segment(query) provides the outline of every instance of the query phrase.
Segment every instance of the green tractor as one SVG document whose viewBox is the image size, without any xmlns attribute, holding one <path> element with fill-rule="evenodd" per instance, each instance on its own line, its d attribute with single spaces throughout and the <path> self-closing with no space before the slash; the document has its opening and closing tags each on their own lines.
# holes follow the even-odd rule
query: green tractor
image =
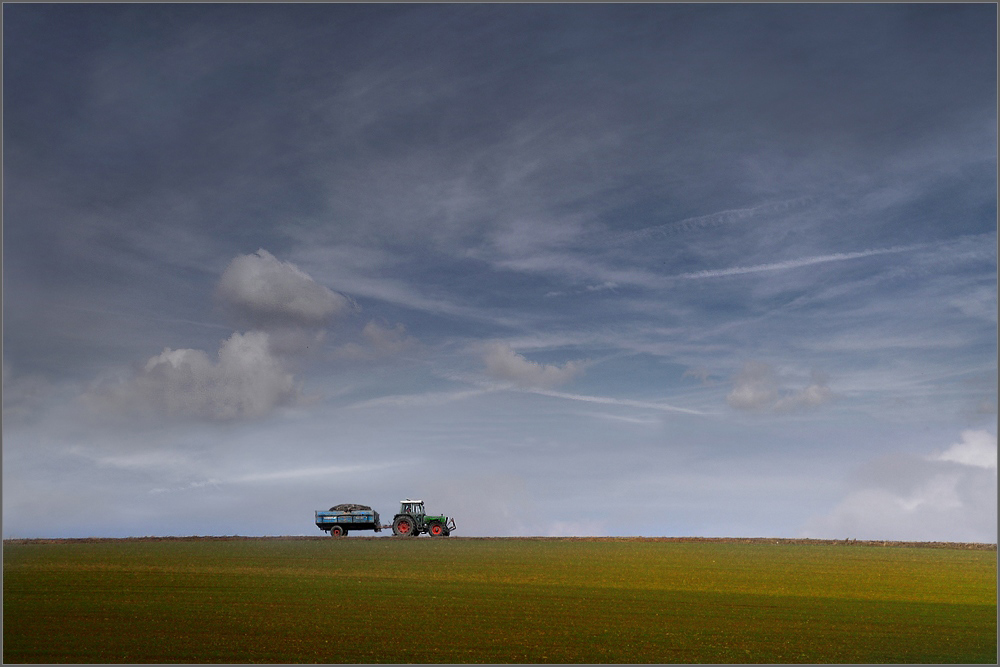
<svg viewBox="0 0 1000 667">
<path fill-rule="evenodd" d="M 395 536 L 409 537 L 425 533 L 435 537 L 447 537 L 456 527 L 454 520 L 442 515 L 425 515 L 424 501 L 407 499 L 402 501 L 400 511 L 395 515 L 391 526 Z"/>
</svg>

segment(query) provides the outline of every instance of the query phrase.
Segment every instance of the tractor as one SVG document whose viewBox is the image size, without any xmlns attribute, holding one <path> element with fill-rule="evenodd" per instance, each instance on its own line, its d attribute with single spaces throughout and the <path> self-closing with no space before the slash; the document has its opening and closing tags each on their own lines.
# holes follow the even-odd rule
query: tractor
<svg viewBox="0 0 1000 667">
<path fill-rule="evenodd" d="M 402 501 L 400 511 L 393 517 L 392 528 L 394 536 L 408 537 L 426 533 L 435 537 L 449 536 L 456 527 L 454 520 L 442 515 L 425 515 L 424 501 L 407 499 Z"/>
</svg>

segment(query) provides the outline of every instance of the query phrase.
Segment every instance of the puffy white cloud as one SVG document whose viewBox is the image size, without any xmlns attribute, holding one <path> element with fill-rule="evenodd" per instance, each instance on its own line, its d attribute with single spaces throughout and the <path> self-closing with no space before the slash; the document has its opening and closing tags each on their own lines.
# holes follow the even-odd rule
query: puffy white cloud
<svg viewBox="0 0 1000 667">
<path fill-rule="evenodd" d="M 818 372 L 813 372 L 810 384 L 800 389 L 787 389 L 780 386 L 777 373 L 771 365 L 750 360 L 733 380 L 733 388 L 727 396 L 727 403 L 735 409 L 746 410 L 783 412 L 817 407 L 832 400 L 834 393 L 828 388 L 826 378 Z"/>
<path fill-rule="evenodd" d="M 567 383 L 578 377 L 583 373 L 585 361 L 571 361 L 559 366 L 534 362 L 517 353 L 508 344 L 497 342 L 489 345 L 484 356 L 487 372 L 494 378 L 512 382 L 519 386 L 529 388 L 547 388 Z"/>
<path fill-rule="evenodd" d="M 937 453 L 926 456 L 898 455 L 869 462 L 860 470 L 852 491 L 827 515 L 814 518 L 807 523 L 803 532 L 805 537 L 928 541 L 995 542 L 997 538 L 997 437 L 989 432 L 967 430 L 962 433 L 962 440 Z"/>
<path fill-rule="evenodd" d="M 278 407 L 292 404 L 300 398 L 300 390 L 288 365 L 322 345 L 327 335 L 323 327 L 334 315 L 354 306 L 351 300 L 320 285 L 292 263 L 280 261 L 261 248 L 256 254 L 238 256 L 231 261 L 217 285 L 216 296 L 238 320 L 251 325 L 251 330 L 244 333 L 235 332 L 221 344 L 216 360 L 203 350 L 166 348 L 126 378 L 98 380 L 83 393 L 82 400 L 101 414 L 164 416 L 217 420 L 248 419 L 262 417 Z"/>
<path fill-rule="evenodd" d="M 262 417 L 278 406 L 294 403 L 300 393 L 293 376 L 270 350 L 268 333 L 252 331 L 242 334 L 237 332 L 222 343 L 218 353 L 218 361 L 213 361 L 204 351 L 192 349 L 165 349 L 162 353 L 151 358 L 131 377 L 114 381 L 97 382 L 83 396 L 85 402 L 104 413 L 161 415 L 219 420 Z"/>
<path fill-rule="evenodd" d="M 290 262 L 282 262 L 264 249 L 260 249 L 256 253 L 238 256 L 231 261 L 217 285 L 216 295 L 241 322 L 260 329 L 286 326 L 323 326 L 334 316 L 350 308 L 354 305 L 350 299 L 317 283 L 307 274 Z"/>
<path fill-rule="evenodd" d="M 962 441 L 954 444 L 942 452 L 931 456 L 931 460 L 950 461 L 966 465 L 995 470 L 997 466 L 997 438 L 986 431 L 966 430 L 962 432 Z"/>
</svg>

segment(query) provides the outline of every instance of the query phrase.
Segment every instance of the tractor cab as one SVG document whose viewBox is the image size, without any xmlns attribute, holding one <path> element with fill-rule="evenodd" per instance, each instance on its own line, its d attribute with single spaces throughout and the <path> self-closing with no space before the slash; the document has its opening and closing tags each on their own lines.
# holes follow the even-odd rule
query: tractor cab
<svg viewBox="0 0 1000 667">
<path fill-rule="evenodd" d="M 424 502 L 421 500 L 415 500 L 407 499 L 402 501 L 401 502 L 401 508 L 399 514 L 408 514 L 417 517 L 421 517 L 425 515 Z"/>
</svg>

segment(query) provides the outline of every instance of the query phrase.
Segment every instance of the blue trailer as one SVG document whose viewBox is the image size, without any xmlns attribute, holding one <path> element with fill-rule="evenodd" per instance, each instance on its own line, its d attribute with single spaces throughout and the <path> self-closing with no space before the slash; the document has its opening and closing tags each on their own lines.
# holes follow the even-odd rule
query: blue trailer
<svg viewBox="0 0 1000 667">
<path fill-rule="evenodd" d="M 329 532 L 331 536 L 338 537 L 347 535 L 348 531 L 359 530 L 373 530 L 379 533 L 383 527 L 380 522 L 380 518 L 378 512 L 367 506 L 354 504 L 343 504 L 331 507 L 329 511 L 315 511 L 315 523 L 321 530 Z"/>
</svg>

